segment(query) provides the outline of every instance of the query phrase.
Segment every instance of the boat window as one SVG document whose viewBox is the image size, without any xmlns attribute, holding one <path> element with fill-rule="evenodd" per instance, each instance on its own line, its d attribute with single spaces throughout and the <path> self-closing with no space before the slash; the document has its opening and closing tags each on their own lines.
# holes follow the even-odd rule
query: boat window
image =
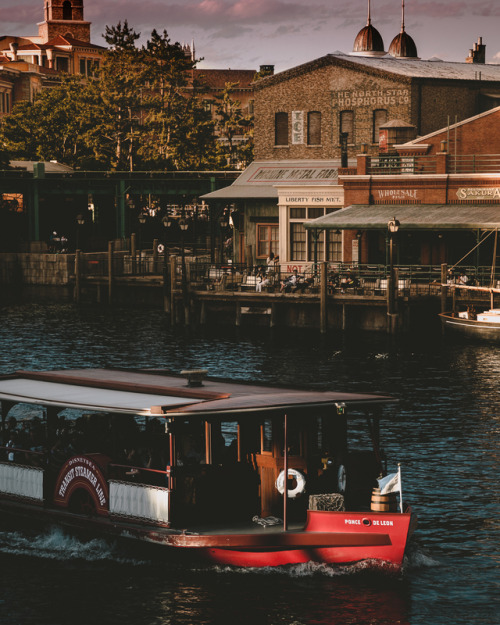
<svg viewBox="0 0 500 625">
<path fill-rule="evenodd" d="M 271 420 L 265 420 L 261 428 L 261 453 L 267 452 L 270 453 L 272 452 L 273 425 Z"/>
<path fill-rule="evenodd" d="M 189 465 L 204 464 L 206 460 L 204 422 L 184 422 L 180 427 L 176 439 L 177 462 L 178 466 Z"/>
</svg>

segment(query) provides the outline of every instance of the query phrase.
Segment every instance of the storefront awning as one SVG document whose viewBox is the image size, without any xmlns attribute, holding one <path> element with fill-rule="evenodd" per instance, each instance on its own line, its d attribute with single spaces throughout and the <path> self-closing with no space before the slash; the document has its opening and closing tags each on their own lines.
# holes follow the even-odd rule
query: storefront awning
<svg viewBox="0 0 500 625">
<path fill-rule="evenodd" d="M 480 229 L 493 230 L 500 227 L 500 204 L 494 205 L 463 205 L 441 204 L 423 205 L 419 204 L 411 205 L 389 204 L 391 205 L 353 205 L 310 221 L 304 224 L 306 229 L 387 229 L 388 222 L 395 217 L 400 223 L 400 229 L 407 230 L 475 230 Z"/>
<path fill-rule="evenodd" d="M 338 186 L 338 170 L 341 165 L 340 160 L 286 160 L 282 161 L 255 161 L 229 186 L 201 196 L 205 200 L 250 199 L 278 198 L 278 185 L 298 185 L 302 186 L 319 185 L 327 187 L 331 185 Z"/>
</svg>

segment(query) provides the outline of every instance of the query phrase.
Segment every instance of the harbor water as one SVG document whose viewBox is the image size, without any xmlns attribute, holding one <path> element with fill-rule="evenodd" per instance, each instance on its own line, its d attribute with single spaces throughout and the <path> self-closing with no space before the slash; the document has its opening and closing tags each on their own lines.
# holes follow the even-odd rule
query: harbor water
<svg viewBox="0 0 500 625">
<path fill-rule="evenodd" d="M 409 548 L 401 575 L 359 564 L 343 567 L 308 565 L 253 571 L 171 560 L 164 554 L 103 540 L 69 536 L 57 528 L 27 529 L 0 518 L 0 624 L 5 625 L 75 625 L 92 623 L 144 625 L 211 625 L 221 623 L 264 625 L 314 625 L 325 624 L 498 625 L 500 617 L 500 402 L 500 347 L 451 342 L 439 334 L 411 336 L 395 339 L 384 334 L 332 333 L 327 336 L 296 330 L 225 328 L 197 330 L 170 327 L 163 312 L 141 308 L 76 307 L 71 304 L 19 302 L 0 303 L 0 374 L 17 370 L 87 367 L 164 367 L 176 372 L 186 368 L 206 368 L 214 376 L 323 389 L 389 393 L 399 398 L 399 405 L 390 408 L 382 425 L 382 435 L 391 473 L 401 463 L 404 497 L 419 514 L 419 527 Z"/>
</svg>

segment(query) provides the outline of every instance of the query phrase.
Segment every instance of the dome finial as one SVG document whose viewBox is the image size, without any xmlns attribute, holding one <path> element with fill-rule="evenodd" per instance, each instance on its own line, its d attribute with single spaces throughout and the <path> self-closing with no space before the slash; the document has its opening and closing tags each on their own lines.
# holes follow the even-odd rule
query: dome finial
<svg viewBox="0 0 500 625">
<path fill-rule="evenodd" d="M 402 19 L 401 28 L 401 32 L 404 32 L 405 30 L 405 22 L 404 17 L 405 17 L 404 13 L 405 9 L 405 4 L 404 0 L 402 0 Z"/>
<path fill-rule="evenodd" d="M 379 32 L 375 29 L 371 23 L 371 0 L 368 0 L 368 11 L 367 24 L 358 34 L 355 40 L 352 54 L 364 56 L 383 56 L 386 54 L 382 38 Z"/>
</svg>

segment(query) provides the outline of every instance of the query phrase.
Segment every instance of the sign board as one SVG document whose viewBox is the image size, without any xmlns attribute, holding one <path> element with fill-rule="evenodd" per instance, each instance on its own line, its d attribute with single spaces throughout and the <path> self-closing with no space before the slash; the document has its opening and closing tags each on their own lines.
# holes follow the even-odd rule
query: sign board
<svg viewBox="0 0 500 625">
<path fill-rule="evenodd" d="M 292 111 L 292 144 L 304 144 L 304 111 Z"/>
</svg>

